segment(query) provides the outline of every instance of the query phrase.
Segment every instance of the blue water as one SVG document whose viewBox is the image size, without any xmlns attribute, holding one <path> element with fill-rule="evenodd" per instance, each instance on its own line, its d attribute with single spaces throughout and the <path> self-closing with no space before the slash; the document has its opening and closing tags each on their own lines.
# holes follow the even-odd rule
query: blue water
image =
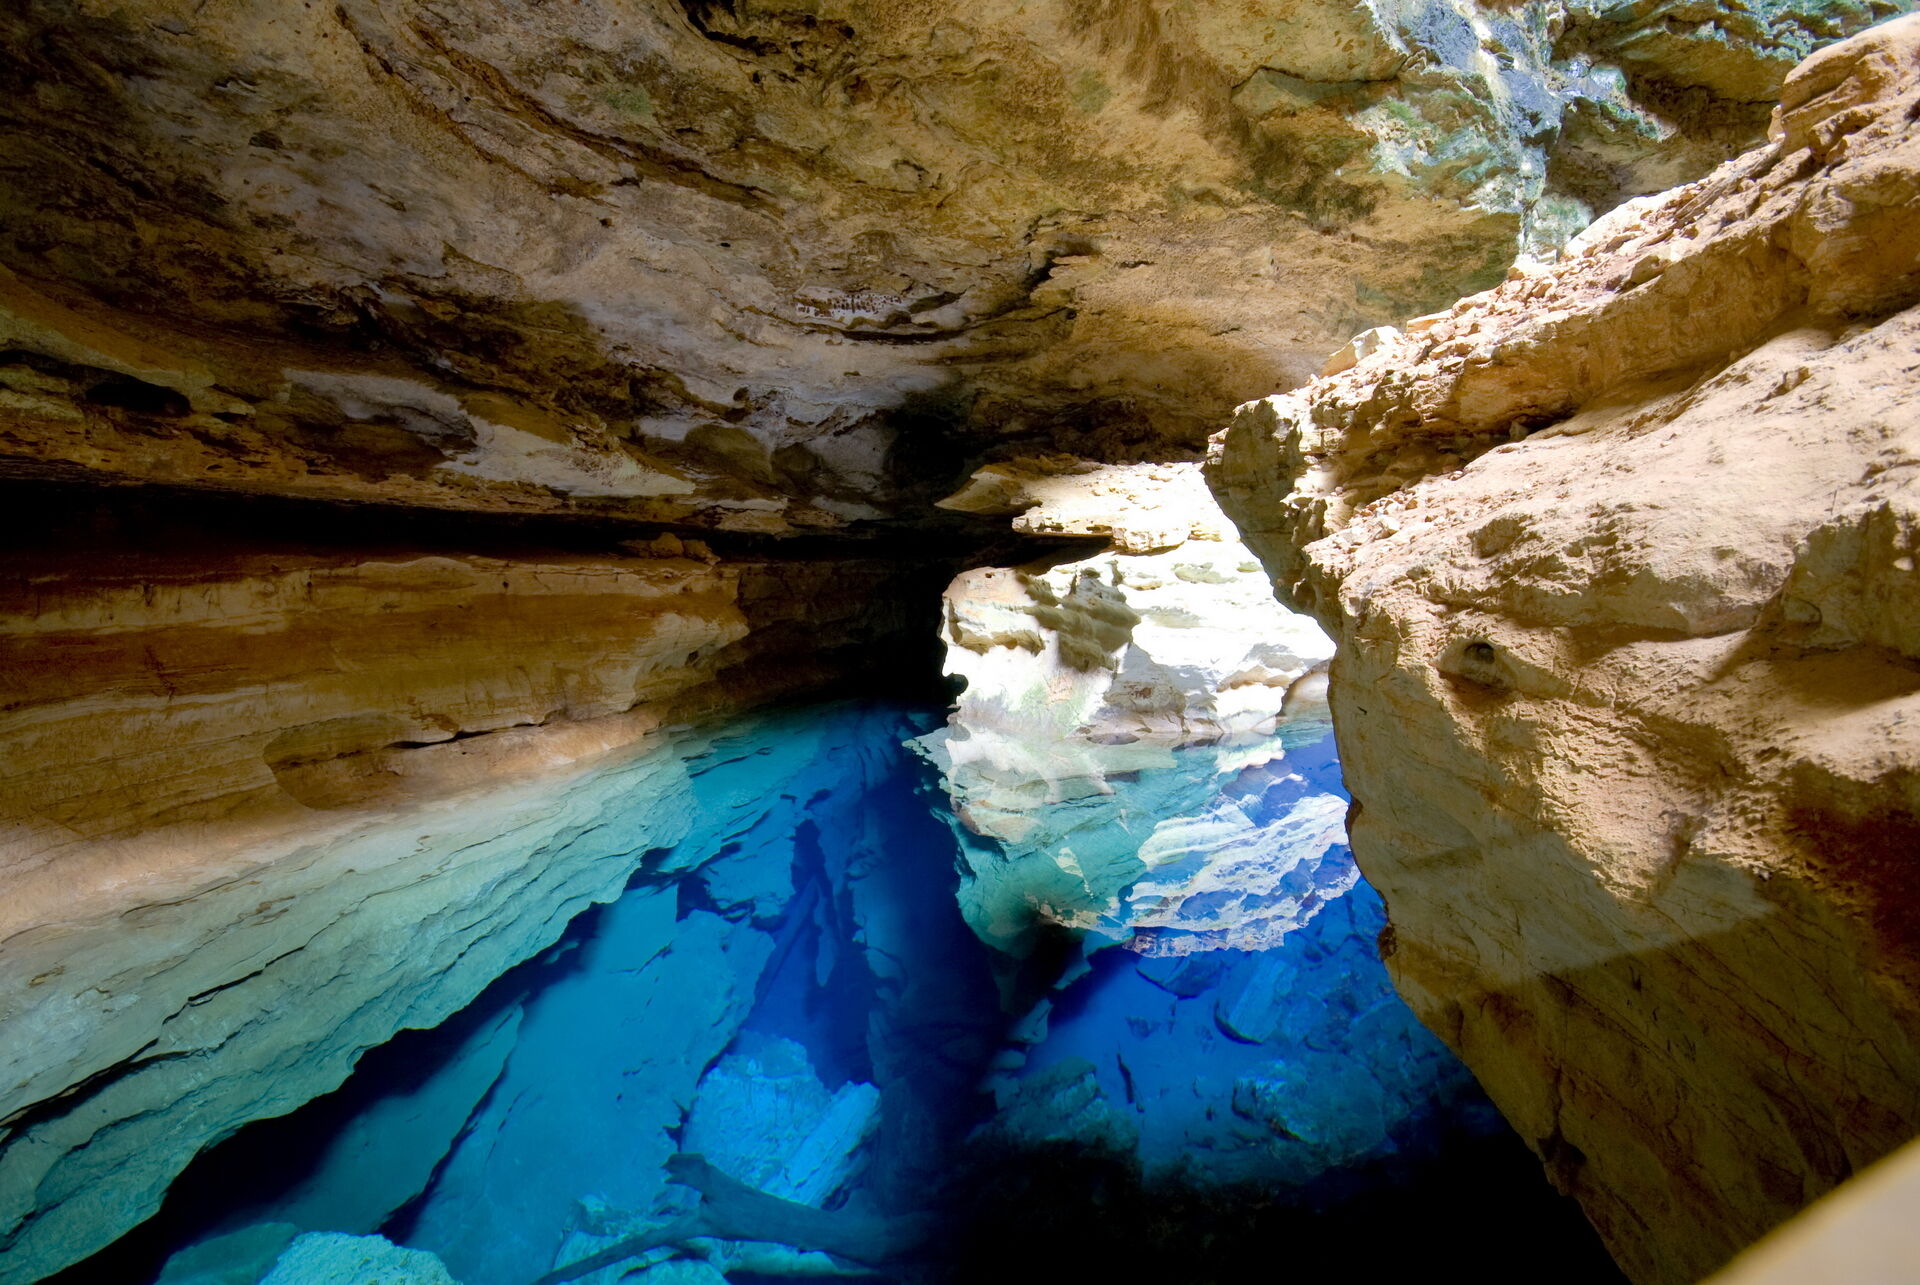
<svg viewBox="0 0 1920 1285">
<path fill-rule="evenodd" d="M 967 927 L 956 905 L 960 858 L 936 777 L 901 744 L 937 725 L 933 711 L 845 703 L 757 717 L 685 746 L 700 818 L 694 834 L 672 851 L 635 854 L 627 894 L 578 918 L 558 945 L 505 975 L 454 1021 L 370 1051 L 345 1087 L 284 1119 L 251 1126 L 195 1163 L 157 1219 L 67 1279 L 153 1281 L 169 1253 L 200 1246 L 174 1267 L 266 1253 L 299 1230 L 375 1233 L 437 1254 L 463 1285 L 526 1285 L 551 1268 L 686 1216 L 698 1201 L 666 1172 L 670 1156 L 694 1152 L 751 1188 L 855 1218 L 932 1213 L 935 1232 L 879 1278 L 912 1281 L 1033 1278 L 1056 1252 L 1063 1270 L 1174 1263 L 1166 1280 L 1262 1280 L 1274 1264 L 1313 1262 L 1342 1216 L 1455 1219 L 1465 1189 L 1557 1236 L 1564 1276 L 1606 1280 L 1611 1270 L 1461 1066 L 1394 996 L 1376 952 L 1383 907 L 1366 884 L 1319 873 L 1300 926 L 1268 950 L 1227 949 L 1171 931 L 1123 940 L 1069 935 L 1016 967 L 1020 984 Z M 846 1267 L 787 1246 L 701 1239 L 589 1280 L 763 1282 Z M 1339 784 L 1330 741 L 1221 778 L 1220 795 L 1258 823 Z M 1353 1241 L 1336 1259 L 1363 1275 L 1387 1248 Z"/>
</svg>

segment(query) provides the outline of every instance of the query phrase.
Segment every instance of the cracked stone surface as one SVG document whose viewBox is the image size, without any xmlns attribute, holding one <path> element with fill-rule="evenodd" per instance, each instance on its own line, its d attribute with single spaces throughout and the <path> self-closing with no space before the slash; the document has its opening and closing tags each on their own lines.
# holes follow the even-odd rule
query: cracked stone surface
<svg viewBox="0 0 1920 1285">
<path fill-rule="evenodd" d="M 1396 330 L 1361 337 L 1305 389 L 1246 406 L 1216 442 L 1209 479 L 1287 601 L 1313 612 L 1338 641 L 1331 705 L 1352 795 L 1354 855 L 1390 907 L 1393 976 L 1425 1022 L 1453 1045 L 1638 1281 L 1691 1281 L 1920 1129 L 1920 963 L 1910 917 L 1920 796 L 1920 646 L 1914 482 L 1920 442 L 1920 18 L 1906 17 L 1812 56 L 1786 80 L 1767 144 L 1695 183 L 1615 212 L 1583 233 L 1567 259 Z"/>
</svg>

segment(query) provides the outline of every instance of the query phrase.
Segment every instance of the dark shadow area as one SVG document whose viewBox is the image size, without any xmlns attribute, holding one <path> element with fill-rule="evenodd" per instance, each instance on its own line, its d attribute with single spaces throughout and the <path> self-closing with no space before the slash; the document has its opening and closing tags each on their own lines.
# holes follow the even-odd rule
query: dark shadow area
<svg viewBox="0 0 1920 1285">
<path fill-rule="evenodd" d="M 1625 1281 L 1576 1207 L 1541 1181 L 1539 1162 L 1515 1137 L 1464 1133 L 1447 1139 L 1441 1154 L 1408 1164 L 1403 1159 L 1330 1174 L 1317 1192 L 1146 1179 L 1131 1156 L 1068 1144 L 977 1154 L 965 1168 L 941 1265 L 904 1279 L 918 1282 L 1139 1279 L 1194 1285 L 1243 1285 L 1254 1281 L 1324 1278 L 1353 1281 L 1393 1281 L 1444 1275 L 1481 1283 L 1551 1280 L 1569 1285 L 1613 1285 Z"/>
<path fill-rule="evenodd" d="M 1004 518 L 935 510 L 907 525 L 865 522 L 834 533 L 766 535 L 666 524 L 642 524 L 601 514 L 487 512 L 245 493 L 231 490 L 147 484 L 102 487 L 96 482 L 10 477 L 0 472 L 0 553 L 72 554 L 129 551 L 145 554 L 245 553 L 250 558 L 293 553 L 460 554 L 519 557 L 623 552 L 622 544 L 669 532 L 701 541 L 724 558 L 798 562 L 852 556 L 944 561 L 980 556 L 978 551 L 1000 546 L 1030 552 L 1035 541 L 1014 539 Z"/>
</svg>

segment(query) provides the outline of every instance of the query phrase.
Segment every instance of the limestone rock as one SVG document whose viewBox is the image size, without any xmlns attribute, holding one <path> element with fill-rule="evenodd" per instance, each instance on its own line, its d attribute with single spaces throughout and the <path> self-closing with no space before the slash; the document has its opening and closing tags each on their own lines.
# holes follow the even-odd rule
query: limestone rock
<svg viewBox="0 0 1920 1285">
<path fill-rule="evenodd" d="M 701 1154 L 731 1176 L 772 1195 L 810 1205 L 822 1205 L 858 1175 L 861 1145 L 877 1123 L 878 1092 L 871 1084 L 849 1083 L 830 1093 L 821 1083 L 802 1045 L 771 1036 L 720 1059 L 704 1076 L 686 1122 L 682 1149 Z"/>
<path fill-rule="evenodd" d="M 1094 1066 L 1083 1058 L 1069 1058 L 1038 1074 L 1018 1081 L 1002 1092 L 995 1115 L 981 1133 L 986 1139 L 1029 1148 L 1068 1142 L 1095 1150 L 1124 1154 L 1133 1151 L 1139 1145 L 1139 1126 L 1131 1113 L 1112 1101 L 1098 1080 Z"/>
<path fill-rule="evenodd" d="M 1621 209 L 1581 234 L 1565 260 L 1410 324 L 1342 372 L 1240 411 L 1208 462 L 1213 487 L 1288 601 L 1312 612 L 1341 643 L 1332 671 L 1333 714 L 1350 789 L 1354 854 L 1391 909 L 1391 968 L 1403 995 L 1462 1056 L 1637 1280 L 1688 1282 L 1920 1128 L 1920 960 L 1910 926 L 1920 789 L 1913 527 L 1920 425 L 1920 18 L 1901 19 L 1813 55 L 1785 80 L 1766 144 L 1694 184 Z"/>
<path fill-rule="evenodd" d="M 975 511 L 1017 514 L 1013 526 L 1024 533 L 1107 537 L 1108 548 L 1092 556 L 1013 568 L 989 567 L 964 572 L 947 588 L 943 629 L 948 673 L 967 680 L 957 705 L 955 726 L 1029 741 L 1044 728 L 1044 741 L 1110 746 L 1190 744 L 1273 729 L 1288 685 L 1331 652 L 1330 644 L 1307 618 L 1275 607 L 1253 555 L 1223 533 L 1224 520 L 1192 464 L 1090 466 L 1057 460 L 1048 472 L 1025 460 L 1020 486 L 991 507 L 979 497 L 990 485 L 1003 486 L 1010 472 L 990 467 L 949 503 L 977 505 Z"/>
<path fill-rule="evenodd" d="M 674 1137 L 705 1066 L 720 1055 L 751 1008 L 754 982 L 773 946 L 767 935 L 701 911 L 676 920 L 676 898 L 669 887 L 646 896 L 624 896 L 604 912 L 610 923 L 586 948 L 593 956 L 533 1005 L 499 1091 L 478 1112 L 420 1205 L 410 1240 L 433 1249 L 469 1285 L 519 1285 L 554 1266 L 588 1174 L 596 1195 L 617 1209 L 650 1209 L 666 1187 L 665 1160 L 676 1150 Z M 596 1029 L 596 1039 L 580 1040 L 581 1029 Z"/>
<path fill-rule="evenodd" d="M 376 1231 L 396 1212 L 423 1192 L 488 1093 L 501 1082 L 505 1063 L 514 1046 L 523 1013 L 516 1006 L 480 1026 L 429 1083 L 385 1098 L 353 1116 L 328 1141 L 299 1183 L 275 1203 L 273 1219 L 307 1229 L 366 1234 Z"/>
<path fill-rule="evenodd" d="M 1258 821 L 1210 796 L 1237 772 L 1258 770 L 1326 730 L 1311 704 L 1286 710 L 1288 690 L 1330 653 L 1330 643 L 1310 619 L 1275 605 L 1253 554 L 1223 534 L 1224 519 L 1192 464 L 1097 465 L 1058 457 L 1019 459 L 986 466 L 947 505 L 1006 517 L 1021 533 L 1105 537 L 1108 547 L 1088 558 L 963 571 L 945 594 L 946 672 L 966 680 L 945 729 L 919 742 L 945 779 L 971 871 L 960 896 L 970 923 L 990 943 L 1023 954 L 1036 923 L 1098 929 L 1112 939 L 1171 937 L 1247 947 L 1293 922 L 1280 884 L 1313 870 L 1329 847 L 1340 844 L 1337 800 L 1276 846 L 1283 823 Z M 1197 911 L 1237 877 L 1248 881 L 1232 912 L 1214 919 Z M 1186 774 L 1142 771 L 1173 767 L 1177 750 L 1204 746 Z M 1127 891 L 1153 871 L 1136 899 Z"/>
<path fill-rule="evenodd" d="M 351 1236 L 335 1233 L 310 1233 L 297 1238 L 278 1260 L 261 1285 L 459 1285 L 435 1256 L 427 1251 L 398 1247 L 379 1236 Z"/>
<path fill-rule="evenodd" d="M 998 4 L 606 0 L 588 10 L 509 0 L 479 12 L 416 0 L 301 6 L 254 0 L 206 11 L 179 0 L 21 0 L 0 17 L 0 144 L 13 159 L 0 217 L 0 460 L 13 475 L 124 480 L 491 510 L 592 512 L 749 531 L 798 532 L 897 516 L 930 485 L 911 445 L 929 430 L 1036 436 L 1106 459 L 1193 445 L 1237 400 L 1301 380 L 1344 333 L 1422 311 L 1497 279 L 1517 253 L 1546 254 L 1598 209 L 1700 171 L 1758 137 L 1763 101 L 1796 56 L 1895 10 L 1899 0 L 1769 0 L 1763 5 L 1457 4 L 1426 0 Z"/>
<path fill-rule="evenodd" d="M 15 557 L 1 598 L 0 810 L 9 834 L 0 861 L 0 1281 L 28 1280 L 93 1251 L 155 1209 L 170 1180 L 199 1150 L 250 1120 L 281 1113 L 339 1084 L 361 1053 L 404 1028 L 437 1024 L 505 968 L 545 948 L 580 910 L 618 894 L 642 853 L 677 841 L 696 805 L 686 773 L 660 728 L 676 718 L 720 712 L 833 675 L 836 647 L 857 652 L 900 628 L 894 566 L 831 559 L 801 563 L 543 555 L 75 551 L 60 559 Z"/>
</svg>

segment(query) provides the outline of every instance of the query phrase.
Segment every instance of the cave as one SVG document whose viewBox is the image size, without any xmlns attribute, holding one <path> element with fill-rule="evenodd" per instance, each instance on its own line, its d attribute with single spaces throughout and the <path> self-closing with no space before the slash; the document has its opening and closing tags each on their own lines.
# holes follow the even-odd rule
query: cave
<svg viewBox="0 0 1920 1285">
<path fill-rule="evenodd" d="M 765 1285 L 827 1277 L 915 1285 L 1137 1275 L 1194 1285 L 1313 1273 L 1669 1285 L 1920 1279 L 1920 931 L 1920 18 L 1904 0 L 1009 0 L 338 0 L 14 0 L 0 25 L 0 1285 Z"/>
</svg>

